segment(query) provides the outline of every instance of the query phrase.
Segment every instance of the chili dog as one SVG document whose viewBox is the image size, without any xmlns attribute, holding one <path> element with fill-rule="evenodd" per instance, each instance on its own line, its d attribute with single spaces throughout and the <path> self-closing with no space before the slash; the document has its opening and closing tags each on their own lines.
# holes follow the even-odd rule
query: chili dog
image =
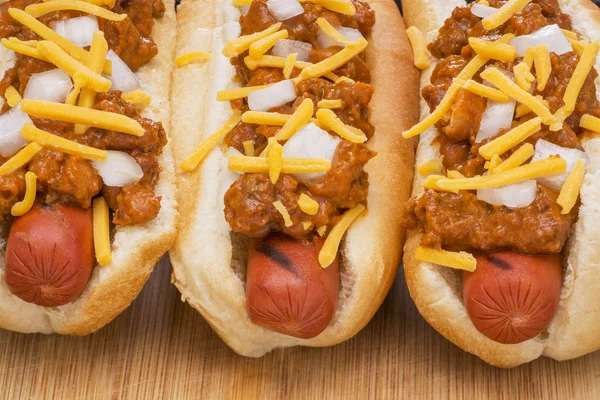
<svg viewBox="0 0 600 400">
<path fill-rule="evenodd" d="M 594 270 L 598 262 L 591 242 L 598 233 L 594 225 L 596 193 L 592 186 L 597 165 L 592 155 L 598 145 L 594 132 L 598 131 L 597 62 L 599 30 L 591 19 L 600 17 L 600 10 L 590 2 L 553 0 L 492 0 L 469 4 L 458 1 L 448 3 L 413 1 L 404 3 L 415 59 L 422 71 L 422 121 L 403 133 L 404 137 L 420 136 L 416 165 L 418 169 L 403 225 L 411 229 L 405 248 L 405 272 L 410 293 L 421 313 L 433 327 L 454 343 L 495 366 L 512 367 L 545 355 L 560 360 L 576 357 L 599 348 L 598 331 L 600 316 L 593 306 L 599 276 Z"/>
<path fill-rule="evenodd" d="M 213 8 L 194 0 L 182 2 L 178 14 L 178 48 L 176 52 L 180 67 L 174 71 L 173 104 L 184 104 L 173 108 L 174 153 L 179 169 L 178 190 L 181 213 L 188 216 L 180 222 L 178 237 L 170 255 L 174 269 L 173 280 L 187 301 L 204 316 L 218 333 L 238 354 L 257 357 L 275 348 L 295 345 L 326 346 L 341 342 L 356 334 L 373 315 L 390 287 L 396 269 L 403 231 L 397 228 L 400 214 L 395 202 L 408 198 L 413 145 L 393 138 L 398 129 L 416 121 L 416 76 L 400 16 L 393 1 L 365 2 L 289 1 L 285 8 L 264 0 L 246 1 L 239 10 L 228 0 L 215 1 Z M 391 70 L 403 73 L 402 79 L 388 79 Z"/>
<path fill-rule="evenodd" d="M 0 216 L 5 246 L 0 268 L 0 327 L 17 331 L 83 335 L 96 331 L 123 311 L 138 294 L 160 256 L 170 247 L 175 235 L 175 209 L 173 168 L 166 132 L 169 122 L 167 105 L 170 88 L 170 71 L 173 65 L 171 39 L 175 26 L 173 2 L 138 0 L 101 5 L 77 0 L 64 0 L 53 2 L 11 0 L 0 4 L 0 24 L 2 71 L 0 90 L 3 100 L 0 112 Z"/>
</svg>

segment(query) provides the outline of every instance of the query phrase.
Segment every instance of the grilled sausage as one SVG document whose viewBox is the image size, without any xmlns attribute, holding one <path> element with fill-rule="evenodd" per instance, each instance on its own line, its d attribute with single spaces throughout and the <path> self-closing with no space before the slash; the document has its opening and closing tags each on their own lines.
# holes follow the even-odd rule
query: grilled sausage
<svg viewBox="0 0 600 400">
<path fill-rule="evenodd" d="M 252 322 L 268 329 L 299 338 L 311 338 L 317 336 L 329 325 L 336 311 L 339 292 L 339 262 L 337 258 L 328 268 L 322 268 L 318 261 L 318 254 L 324 242 L 318 237 L 302 241 L 295 240 L 281 235 L 270 235 L 266 239 L 250 242 L 246 284 L 247 308 Z"/>
<path fill-rule="evenodd" d="M 550 324 L 558 308 L 562 283 L 562 264 L 560 254 L 543 256 L 527 255 L 509 251 L 476 255 L 477 267 L 473 273 L 465 272 L 463 276 L 463 298 L 469 317 L 477 329 L 492 340 L 505 344 L 520 343 L 536 336 L 545 330 Z"/>
<path fill-rule="evenodd" d="M 64 305 L 76 299 L 83 291 L 90 277 L 94 261 L 93 233 L 91 211 L 68 205 L 36 205 L 26 214 L 14 220 L 7 243 L 5 261 L 5 280 L 11 292 L 24 301 L 47 307 Z"/>
</svg>

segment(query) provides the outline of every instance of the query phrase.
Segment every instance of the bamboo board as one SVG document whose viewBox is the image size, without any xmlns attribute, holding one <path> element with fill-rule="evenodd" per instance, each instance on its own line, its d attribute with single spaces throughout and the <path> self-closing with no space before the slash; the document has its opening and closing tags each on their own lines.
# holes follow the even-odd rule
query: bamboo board
<svg viewBox="0 0 600 400">
<path fill-rule="evenodd" d="M 403 278 L 399 276 L 382 308 L 368 326 L 352 340 L 334 347 L 321 349 L 297 348 L 276 351 L 259 360 L 239 357 L 226 346 L 193 309 L 181 301 L 179 294 L 170 282 L 170 265 L 164 258 L 142 292 L 129 309 L 100 331 L 87 337 L 63 337 L 56 335 L 29 335 L 0 331 L 0 398 L 13 399 L 44 398 L 55 399 L 161 398 L 178 399 L 246 399 L 261 398 L 284 399 L 330 398 L 353 399 L 377 398 L 390 399 L 448 398 L 453 399 L 567 399 L 600 397 L 600 352 L 563 363 L 545 359 L 511 370 L 502 370 L 491 367 L 448 342 L 425 323 L 410 300 Z"/>
</svg>

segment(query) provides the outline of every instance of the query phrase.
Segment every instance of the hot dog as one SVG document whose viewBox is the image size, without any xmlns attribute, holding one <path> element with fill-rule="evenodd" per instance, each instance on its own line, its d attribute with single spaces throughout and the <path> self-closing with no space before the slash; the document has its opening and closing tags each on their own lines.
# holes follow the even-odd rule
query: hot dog
<svg viewBox="0 0 600 400">
<path fill-rule="evenodd" d="M 86 210 L 78 207 L 59 205 L 42 206 L 37 205 L 25 215 L 14 219 L 7 242 L 5 264 L 5 280 L 11 292 L 22 300 L 45 307 L 54 307 L 66 304 L 74 300 L 83 292 L 91 274 L 94 259 L 91 209 Z"/>
<path fill-rule="evenodd" d="M 158 258 L 169 248 L 174 238 L 176 216 L 170 151 L 164 121 L 168 121 L 172 38 L 174 27 L 174 2 L 144 0 L 101 6 L 77 0 L 51 4 L 36 0 L 31 1 L 11 0 L 0 5 L 1 66 L 0 94 L 4 97 L 0 111 L 0 217 L 6 244 L 0 266 L 0 327 L 23 332 L 86 334 L 96 331 L 126 308 L 140 291 Z"/>
<path fill-rule="evenodd" d="M 313 338 L 326 329 L 335 314 L 339 293 L 339 262 L 338 257 L 329 268 L 323 269 L 319 264 L 318 255 L 324 241 L 316 236 L 312 240 L 298 241 L 279 235 L 270 235 L 266 239 L 250 242 L 249 249 L 246 283 L 247 310 L 253 323 L 284 334 L 305 339 Z"/>
<path fill-rule="evenodd" d="M 178 15 L 179 47 L 176 53 L 182 66 L 174 71 L 174 103 L 191 105 L 173 109 L 175 159 L 180 169 L 178 184 L 180 212 L 190 217 L 181 221 L 178 237 L 170 253 L 175 283 L 186 300 L 203 314 L 220 336 L 239 354 L 258 357 L 277 347 L 296 345 L 327 346 L 348 339 L 365 325 L 379 306 L 392 281 L 403 232 L 396 228 L 400 213 L 394 202 L 407 200 L 413 144 L 394 140 L 396 129 L 415 120 L 416 70 L 412 67 L 400 16 L 393 1 L 374 2 L 355 0 L 337 6 L 314 1 L 294 2 L 294 15 L 283 13 L 273 1 L 252 0 L 239 11 L 227 0 L 216 1 L 212 10 L 198 0 L 182 1 Z M 403 79 L 388 82 L 389 68 L 403 72 Z M 226 15 L 224 20 L 204 19 L 204 14 Z M 205 119 L 199 130 L 191 116 Z M 205 43 L 197 32 L 212 38 Z M 196 56 L 204 59 L 184 65 Z M 198 93 L 208 93 L 199 100 Z"/>
<path fill-rule="evenodd" d="M 477 270 L 463 273 L 463 295 L 465 306 L 471 320 L 477 329 L 492 340 L 507 344 L 520 343 L 535 337 L 547 329 L 555 315 L 558 308 L 562 283 L 562 261 L 560 255 L 550 255 L 544 256 L 526 255 L 508 251 L 503 251 L 477 255 Z"/>
<path fill-rule="evenodd" d="M 591 157 L 600 141 L 594 136 L 600 111 L 596 87 L 600 28 L 596 28 L 600 10 L 588 1 L 534 0 L 527 2 L 492 0 L 469 4 L 455 0 L 451 14 L 447 4 L 414 0 L 404 3 L 416 59 L 422 69 L 424 120 L 402 134 L 405 138 L 420 136 L 416 165 L 419 172 L 413 186 L 413 197 L 407 205 L 403 225 L 411 229 L 405 248 L 405 273 L 410 291 L 422 315 L 444 336 L 493 365 L 511 367 L 545 355 L 558 359 L 572 358 L 600 348 L 599 332 L 600 316 L 591 306 L 597 295 L 597 250 L 591 244 L 599 233 L 595 227 L 597 197 L 592 184 L 598 167 Z"/>
</svg>

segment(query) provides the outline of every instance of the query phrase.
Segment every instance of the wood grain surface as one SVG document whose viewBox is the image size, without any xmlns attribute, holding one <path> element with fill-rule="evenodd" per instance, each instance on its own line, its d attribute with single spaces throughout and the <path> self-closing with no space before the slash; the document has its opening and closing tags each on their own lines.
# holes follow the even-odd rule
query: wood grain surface
<svg viewBox="0 0 600 400">
<path fill-rule="evenodd" d="M 180 300 L 179 292 L 170 283 L 170 265 L 164 258 L 139 297 L 121 316 L 97 333 L 86 337 L 71 337 L 19 334 L 0 330 L 0 398 L 11 399 L 47 398 L 52 399 L 154 399 L 252 399 L 257 398 L 280 399 L 360 399 L 371 398 L 394 399 L 446 398 L 455 399 L 596 399 L 600 397 L 600 351 L 566 363 L 542 359 L 512 370 L 495 369 L 455 347 L 426 324 L 410 300 L 403 278 L 399 276 L 382 308 L 367 327 L 353 339 L 335 347 L 322 349 L 296 348 L 275 351 L 261 359 L 249 359 L 238 356 L 223 343 L 198 313 Z"/>
</svg>

